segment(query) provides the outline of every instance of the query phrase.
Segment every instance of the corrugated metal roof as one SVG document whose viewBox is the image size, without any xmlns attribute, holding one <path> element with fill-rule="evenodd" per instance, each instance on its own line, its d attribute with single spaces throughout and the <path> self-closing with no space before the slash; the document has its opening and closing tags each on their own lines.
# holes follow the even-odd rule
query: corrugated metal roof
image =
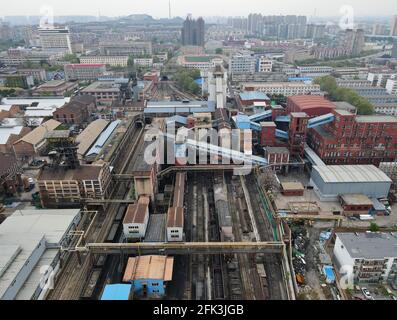
<svg viewBox="0 0 397 320">
<path fill-rule="evenodd" d="M 66 103 L 70 102 L 70 98 L 69 97 L 63 98 L 65 97 L 54 97 L 50 98 L 42 97 L 30 97 L 28 98 L 3 98 L 2 100 L 2 104 L 7 105 L 28 105 L 30 106 L 35 103 L 37 104 L 36 108 L 43 108 L 45 107 L 58 108 L 62 106 Z"/>
<path fill-rule="evenodd" d="M 117 127 L 121 122 L 121 120 L 118 120 L 111 122 L 108 126 L 105 131 L 103 131 L 97 140 L 92 148 L 87 152 L 87 156 L 94 154 L 99 154 L 105 144 L 111 135 Z"/>
<path fill-rule="evenodd" d="M 0 279 L 0 299 L 21 270 L 31 255 L 37 248 L 38 244 L 44 239 L 48 245 L 59 245 L 73 221 L 79 213 L 81 209 L 39 209 L 24 209 L 22 210 L 17 210 L 0 225 L 0 241 L 1 245 L 0 252 L 0 257 L 3 267 L 7 265 L 6 270 L 3 270 L 3 275 Z M 34 291 L 39 286 L 40 278 L 34 283 L 24 283 L 30 288 L 22 288 L 18 294 L 20 294 L 22 290 L 29 289 L 29 291 Z M 16 245 L 20 247 L 20 251 L 17 256 L 9 253 L 15 250 Z"/>
<path fill-rule="evenodd" d="M 52 119 L 50 119 L 33 130 L 16 142 L 15 143 L 22 141 L 35 145 L 40 142 L 44 139 L 46 133 L 55 129 L 61 124 L 60 122 Z"/>
<path fill-rule="evenodd" d="M 379 169 L 373 165 L 336 165 L 332 166 L 313 166 L 313 170 L 317 171 L 325 183 L 342 183 L 375 182 L 392 182 L 390 178 L 383 172 Z"/>
<path fill-rule="evenodd" d="M 123 282 L 127 282 L 137 280 L 148 280 L 148 279 L 169 281 L 172 280 L 173 266 L 174 258 L 172 257 L 152 255 L 146 255 L 148 256 L 129 257 L 127 265 L 123 278 Z"/>
<path fill-rule="evenodd" d="M 0 144 L 6 144 L 11 134 L 18 135 L 20 134 L 23 128 L 23 126 L 15 126 L 13 127 L 0 127 Z"/>
<path fill-rule="evenodd" d="M 95 141 L 102 132 L 107 126 L 109 122 L 103 119 L 97 119 L 91 123 L 77 136 L 76 140 L 79 144 L 77 154 L 84 155 L 90 147 Z"/>
<path fill-rule="evenodd" d="M 270 99 L 265 93 L 258 91 L 246 91 L 239 94 L 241 100 L 270 100 Z"/>
</svg>

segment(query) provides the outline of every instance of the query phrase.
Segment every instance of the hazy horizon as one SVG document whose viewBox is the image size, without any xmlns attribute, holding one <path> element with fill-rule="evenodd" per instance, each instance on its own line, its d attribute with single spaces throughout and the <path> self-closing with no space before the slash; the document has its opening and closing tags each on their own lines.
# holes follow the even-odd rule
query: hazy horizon
<svg viewBox="0 0 397 320">
<path fill-rule="evenodd" d="M 196 16 L 210 17 L 223 16 L 246 16 L 250 13 L 260 13 L 266 15 L 305 15 L 309 17 L 335 17 L 342 16 L 340 9 L 345 5 L 350 5 L 353 9 L 356 17 L 388 17 L 397 14 L 397 7 L 393 0 L 384 0 L 372 1 L 366 0 L 335 0 L 330 3 L 326 3 L 316 0 L 284 0 L 276 3 L 268 0 L 198 0 L 171 0 L 171 17 L 184 17 L 190 13 Z M 51 0 L 43 1 L 39 0 L 23 1 L 18 0 L 8 3 L 2 10 L 0 17 L 15 16 L 41 16 L 44 8 L 50 7 L 55 16 L 101 16 L 114 17 L 127 16 L 133 14 L 147 14 L 157 18 L 165 18 L 169 16 L 169 0 L 153 0 L 137 1 L 118 0 L 108 1 L 104 0 L 86 1 L 70 0 L 66 2 Z M 244 6 L 240 7 L 243 2 Z"/>
</svg>

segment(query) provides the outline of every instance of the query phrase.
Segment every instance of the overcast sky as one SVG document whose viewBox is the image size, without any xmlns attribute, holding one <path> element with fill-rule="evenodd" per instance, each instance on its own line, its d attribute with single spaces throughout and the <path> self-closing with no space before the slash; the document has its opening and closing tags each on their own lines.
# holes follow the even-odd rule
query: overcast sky
<svg viewBox="0 0 397 320">
<path fill-rule="evenodd" d="M 385 16 L 397 14 L 397 0 L 171 0 L 172 16 L 184 16 L 188 13 L 205 16 L 245 16 L 252 11 L 264 14 L 299 14 L 311 16 L 316 12 L 316 16 L 339 16 L 340 8 L 344 5 L 349 5 L 353 7 L 356 16 L 370 15 L 372 16 L 381 15 Z M 98 11 L 103 16 L 118 16 L 139 13 L 146 13 L 155 17 L 168 17 L 168 0 L 44 0 L 0 0 L 7 3 L 1 6 L 0 16 L 15 15 L 40 15 L 40 11 L 43 6 L 53 7 L 54 15 L 98 15 Z"/>
</svg>

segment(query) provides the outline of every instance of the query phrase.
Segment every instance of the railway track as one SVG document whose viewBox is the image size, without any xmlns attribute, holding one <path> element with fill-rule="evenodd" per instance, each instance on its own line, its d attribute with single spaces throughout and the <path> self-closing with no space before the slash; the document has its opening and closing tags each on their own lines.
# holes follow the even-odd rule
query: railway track
<svg viewBox="0 0 397 320">
<path fill-rule="evenodd" d="M 287 298 L 285 284 L 282 273 L 281 256 L 276 254 L 268 254 L 261 259 L 266 271 L 268 284 L 268 299 L 277 300 L 282 300 Z M 248 191 L 251 196 L 251 202 L 253 209 L 257 214 L 255 216 L 258 229 L 261 239 L 261 241 L 273 241 L 274 239 L 273 227 L 266 215 L 260 201 L 257 188 L 256 179 L 253 175 L 245 176 L 245 178 Z"/>
<path fill-rule="evenodd" d="M 79 300 L 84 289 L 94 263 L 93 262 L 94 257 L 90 254 L 82 255 L 73 252 L 69 252 L 63 268 L 58 275 L 54 289 L 47 296 L 47 300 Z M 121 204 L 117 203 L 111 203 L 99 214 L 96 222 L 86 236 L 86 242 L 105 242 L 114 220 L 118 213 Z M 128 144 L 123 146 L 122 150 L 131 150 L 121 158 L 122 167 L 119 172 L 122 173 L 129 173 L 129 168 L 128 164 L 134 159 L 134 151 L 137 145 L 141 144 L 143 129 L 139 132 L 138 137 L 126 137 L 123 141 Z M 129 188 L 119 182 L 114 188 L 110 198 L 124 198 Z M 79 230 L 84 230 L 84 220 L 82 224 L 78 226 Z M 131 134 L 136 134 L 132 127 L 127 130 Z M 130 126 L 136 126 L 133 121 Z M 120 160 L 114 160 L 117 165 Z M 118 153 L 119 156 L 125 153 Z"/>
</svg>

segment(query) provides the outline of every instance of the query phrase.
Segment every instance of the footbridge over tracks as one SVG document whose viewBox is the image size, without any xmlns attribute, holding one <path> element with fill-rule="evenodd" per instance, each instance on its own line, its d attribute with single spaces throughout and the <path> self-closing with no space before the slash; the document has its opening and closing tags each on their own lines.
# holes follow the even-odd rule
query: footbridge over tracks
<svg viewBox="0 0 397 320">
<path fill-rule="evenodd" d="M 239 254 L 260 253 L 269 254 L 282 253 L 285 246 L 284 242 L 196 242 L 174 243 L 145 243 L 89 243 L 81 247 L 77 247 L 72 250 L 83 253 L 86 252 L 97 254 L 153 254 L 177 255 L 196 254 Z"/>
</svg>

